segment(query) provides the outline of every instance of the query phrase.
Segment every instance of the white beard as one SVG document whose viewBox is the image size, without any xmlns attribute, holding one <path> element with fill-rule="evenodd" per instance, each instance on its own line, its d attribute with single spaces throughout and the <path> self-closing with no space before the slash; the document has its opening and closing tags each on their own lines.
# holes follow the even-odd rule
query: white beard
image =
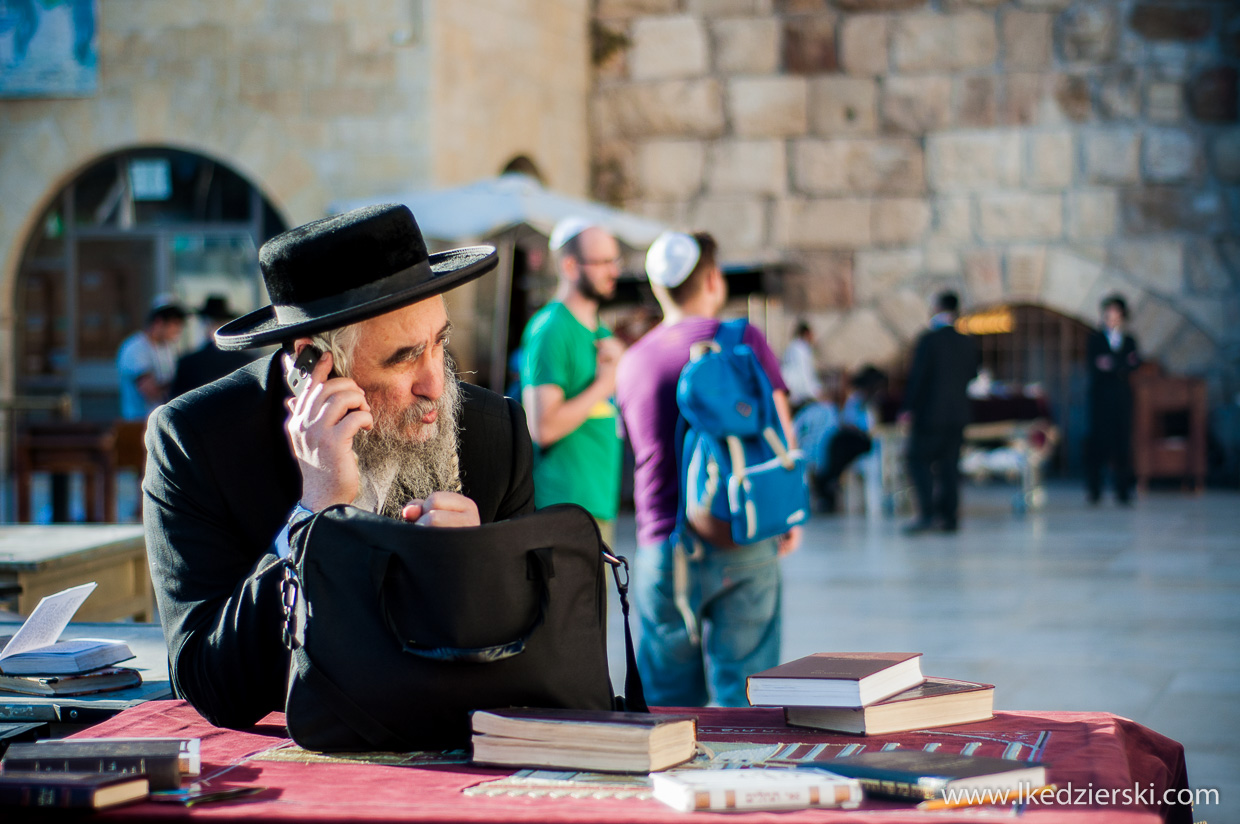
<svg viewBox="0 0 1240 824">
<path fill-rule="evenodd" d="M 373 430 L 360 432 L 354 438 L 354 449 L 363 486 L 393 478 L 384 500 L 379 502 L 379 511 L 383 516 L 398 518 L 404 506 L 412 499 L 424 499 L 437 490 L 461 492 L 459 457 L 459 420 L 462 401 L 460 386 L 451 359 L 445 355 L 445 380 L 443 393 L 437 401 L 422 399 L 401 411 L 376 408 Z M 435 423 L 425 424 L 420 421 L 433 408 L 439 412 Z"/>
</svg>

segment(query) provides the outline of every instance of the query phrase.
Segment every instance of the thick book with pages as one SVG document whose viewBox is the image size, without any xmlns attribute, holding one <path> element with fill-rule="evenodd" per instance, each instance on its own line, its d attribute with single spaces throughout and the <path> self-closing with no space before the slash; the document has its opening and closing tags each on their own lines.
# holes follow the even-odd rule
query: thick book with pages
<svg viewBox="0 0 1240 824">
<path fill-rule="evenodd" d="M 177 789 L 181 785 L 182 746 L 176 739 L 128 740 L 59 739 L 32 743 L 16 743 L 11 745 L 0 762 L 4 771 L 27 771 L 45 773 L 91 773 L 147 776 L 151 790 Z"/>
<path fill-rule="evenodd" d="M 104 809 L 147 798 L 149 791 L 147 777 L 117 774 L 20 772 L 6 771 L 0 772 L 0 807 L 22 807 L 39 808 L 49 812 L 56 809 Z"/>
<path fill-rule="evenodd" d="M 0 636 L 0 673 L 8 675 L 54 675 L 77 674 L 93 669 L 113 665 L 135 656 L 124 641 L 108 639 L 88 639 L 58 640 L 81 604 L 97 586 L 94 582 L 67 589 L 53 595 L 44 597 L 12 636 Z"/>
<path fill-rule="evenodd" d="M 861 735 L 882 735 L 890 733 L 983 721 L 993 717 L 994 685 L 930 677 L 924 683 L 864 707 L 786 707 L 785 720 L 790 725 Z"/>
<path fill-rule="evenodd" d="M 696 753 L 696 720 L 694 716 L 615 712 L 599 710 L 526 709 L 520 708 L 472 712 L 472 730 L 473 762 L 483 764 L 620 772 L 652 772 L 690 760 Z"/>
<path fill-rule="evenodd" d="M 752 675 L 747 680 L 747 692 L 750 703 L 755 706 L 771 706 L 860 707 L 878 701 L 922 683 L 925 679 L 920 670 L 921 653 L 832 652 L 813 654 Z"/>
</svg>

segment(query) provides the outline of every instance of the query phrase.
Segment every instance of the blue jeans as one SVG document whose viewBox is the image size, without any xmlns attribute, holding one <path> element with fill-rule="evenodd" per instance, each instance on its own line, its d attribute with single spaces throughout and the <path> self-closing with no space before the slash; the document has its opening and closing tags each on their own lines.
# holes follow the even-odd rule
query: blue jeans
<svg viewBox="0 0 1240 824">
<path fill-rule="evenodd" d="M 704 706 L 711 700 L 721 706 L 747 706 L 746 676 L 779 665 L 781 626 L 781 582 L 776 538 L 731 549 L 719 549 L 699 540 L 701 550 L 688 560 L 684 603 L 700 629 L 700 638 L 691 630 L 676 602 L 674 576 L 676 548 L 674 536 L 656 545 L 639 547 L 635 567 L 634 591 L 641 635 L 636 654 L 648 704 L 659 706 Z"/>
</svg>

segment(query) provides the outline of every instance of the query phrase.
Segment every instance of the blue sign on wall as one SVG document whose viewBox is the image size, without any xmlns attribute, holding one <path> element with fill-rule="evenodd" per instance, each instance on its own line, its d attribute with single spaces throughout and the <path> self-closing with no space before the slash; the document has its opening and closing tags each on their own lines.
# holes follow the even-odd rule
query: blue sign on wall
<svg viewBox="0 0 1240 824">
<path fill-rule="evenodd" d="M 98 9 L 97 0 L 0 0 L 0 97 L 77 97 L 93 95 L 96 91 L 98 74 L 97 25 Z"/>
</svg>

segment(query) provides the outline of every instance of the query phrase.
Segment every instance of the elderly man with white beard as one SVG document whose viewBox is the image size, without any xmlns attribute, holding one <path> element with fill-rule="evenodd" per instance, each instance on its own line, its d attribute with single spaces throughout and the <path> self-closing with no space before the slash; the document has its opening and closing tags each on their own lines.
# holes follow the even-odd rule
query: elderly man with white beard
<svg viewBox="0 0 1240 824">
<path fill-rule="evenodd" d="M 166 640 L 174 691 L 218 726 L 246 727 L 283 706 L 290 658 L 282 639 L 281 581 L 291 526 L 330 506 L 350 505 L 431 528 L 473 526 L 533 512 L 532 448 L 522 409 L 516 402 L 458 380 L 446 348 L 452 330 L 442 293 L 496 267 L 494 247 L 472 247 L 429 255 L 413 215 L 403 206 L 377 206 L 310 223 L 274 237 L 260 249 L 260 263 L 272 304 L 227 324 L 215 334 L 223 350 L 280 344 L 281 351 L 157 409 L 148 425 L 144 507 L 147 549 Z M 317 350 L 321 354 L 306 375 L 297 365 Z"/>
</svg>

